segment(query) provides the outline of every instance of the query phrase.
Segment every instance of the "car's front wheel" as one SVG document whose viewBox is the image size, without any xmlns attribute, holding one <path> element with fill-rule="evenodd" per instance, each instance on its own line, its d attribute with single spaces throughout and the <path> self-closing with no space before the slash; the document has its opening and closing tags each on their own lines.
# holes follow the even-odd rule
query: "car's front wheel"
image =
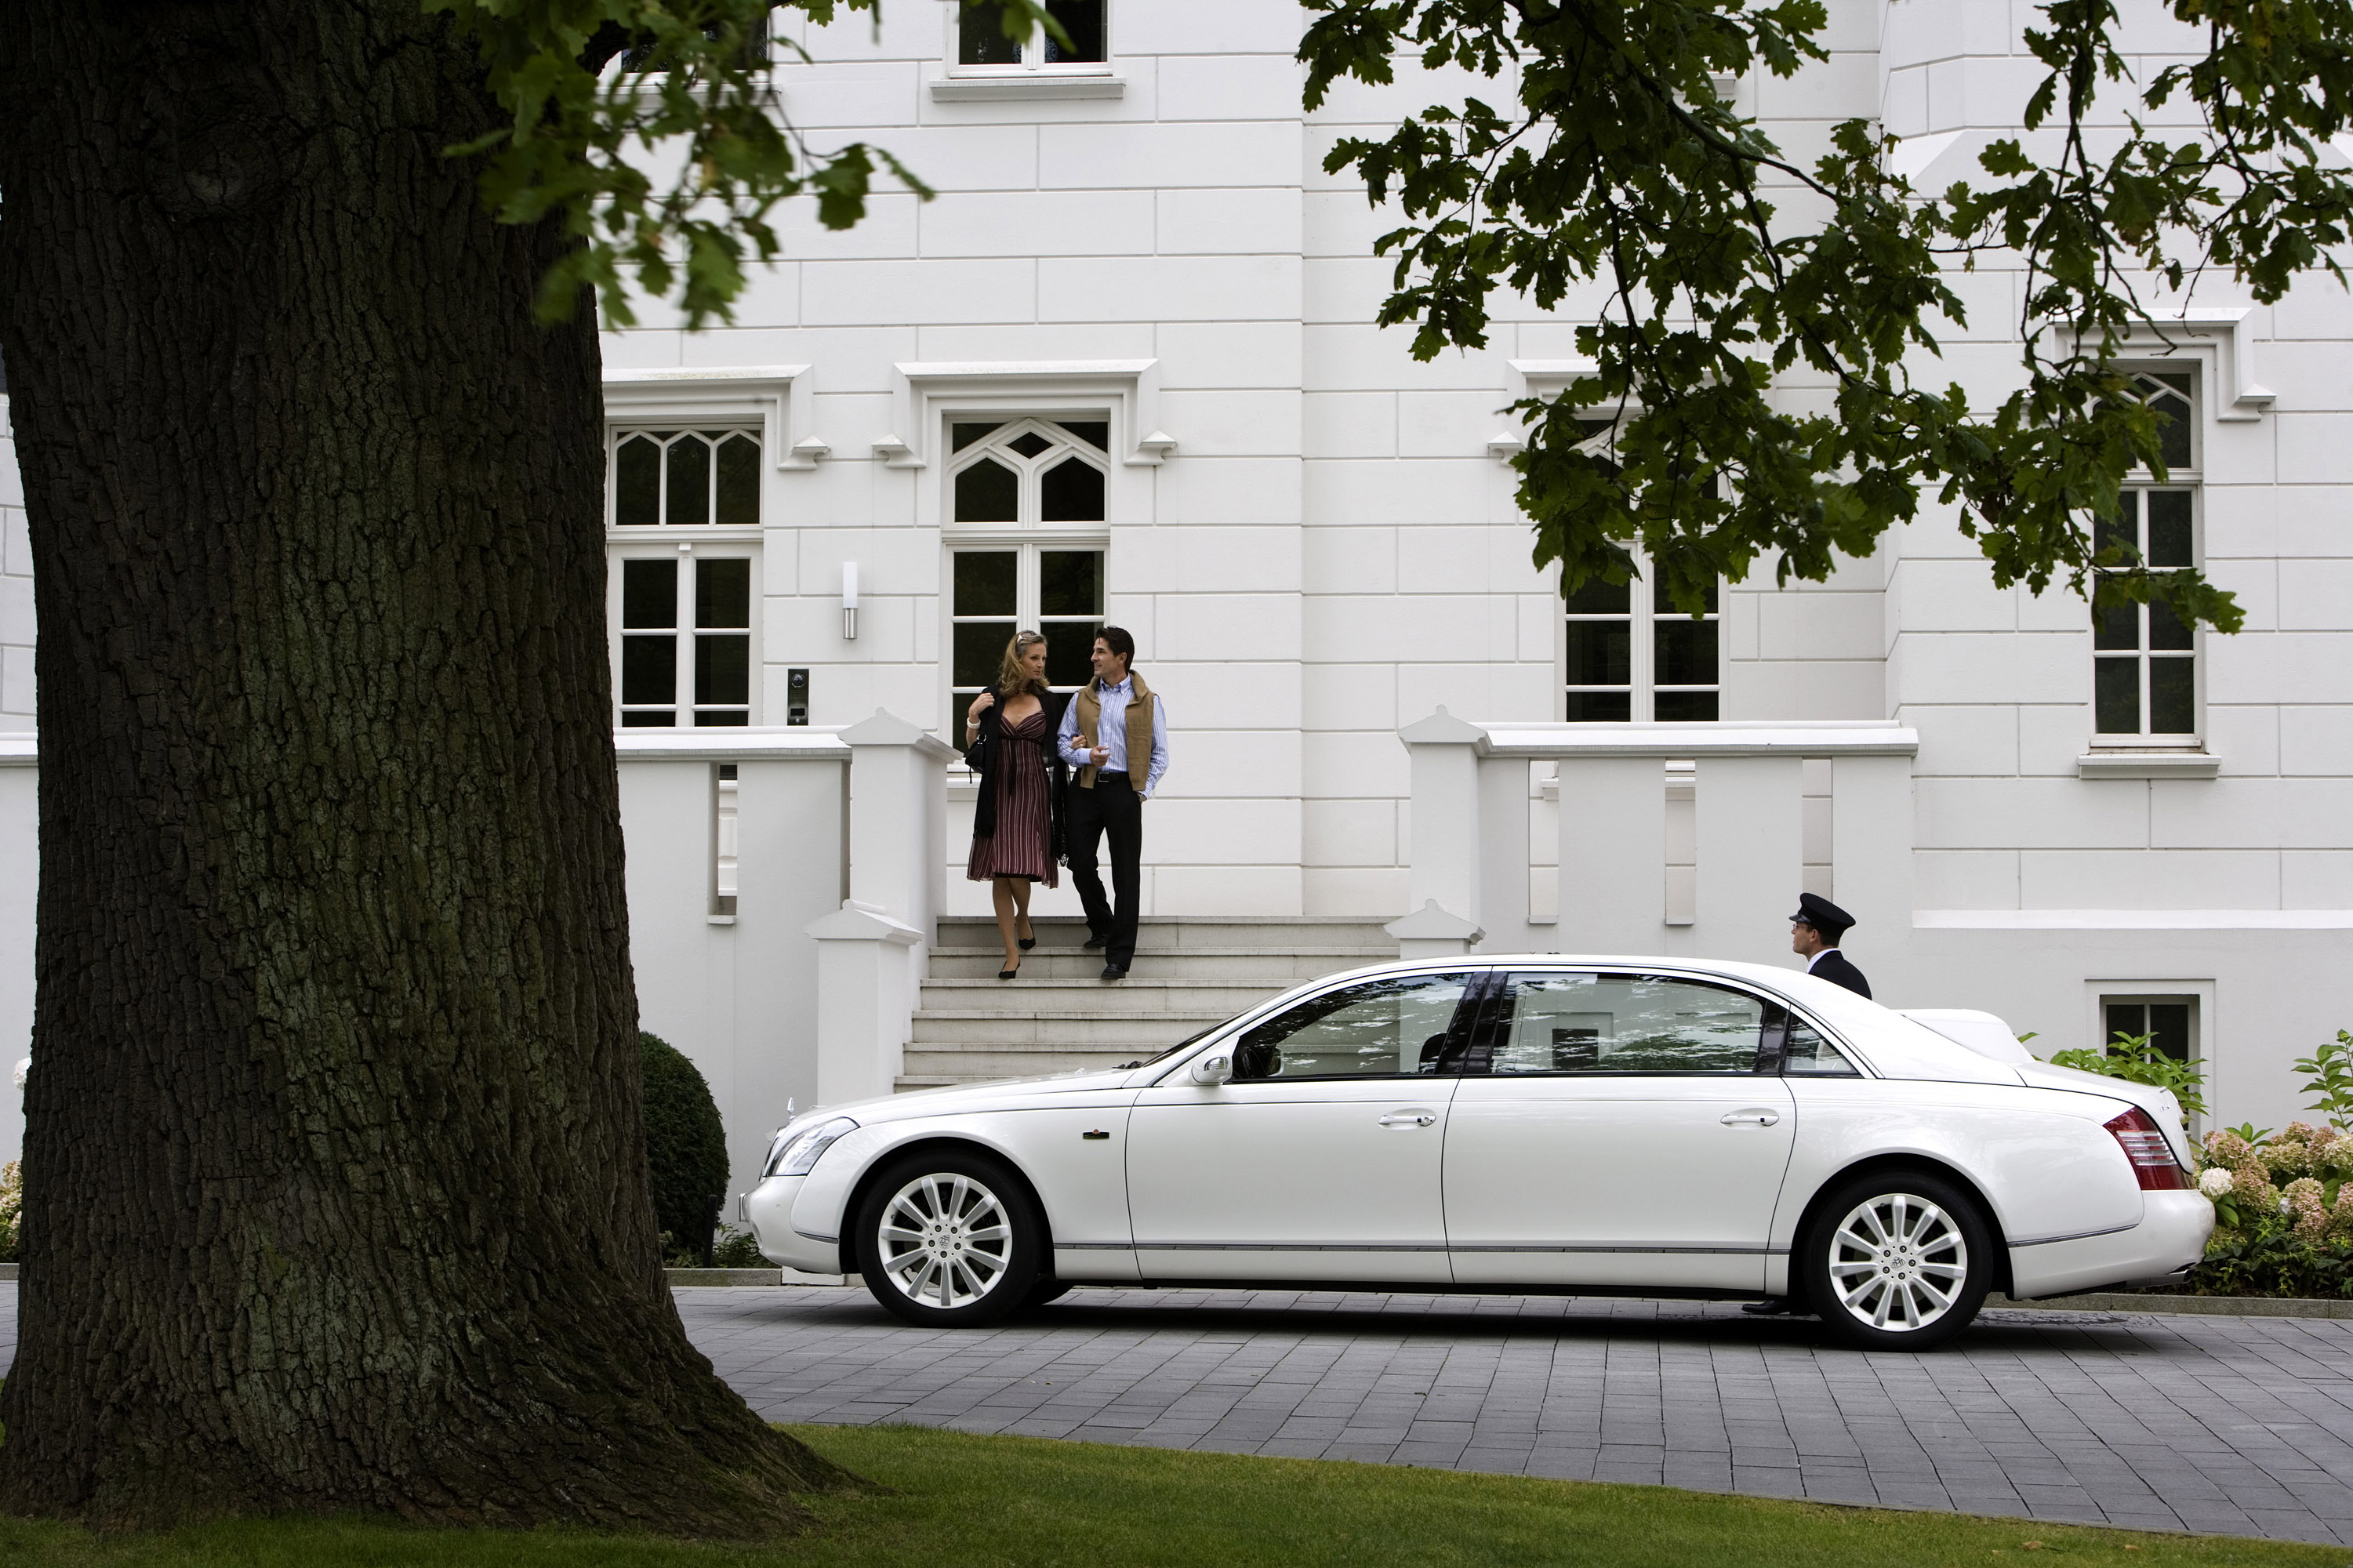
<svg viewBox="0 0 2353 1568">
<path fill-rule="evenodd" d="M 1974 1320 L 1988 1292 L 1994 1270 L 1992 1234 L 1976 1202 L 1954 1184 L 1926 1172 L 1898 1172 L 1869 1175 L 1846 1183 L 1828 1195 L 1803 1246 L 1802 1271 L 1810 1304 L 1834 1336 L 1858 1348 L 1926 1350 L 1949 1342 Z"/>
<path fill-rule="evenodd" d="M 900 1160 L 880 1173 L 860 1206 L 857 1231 L 861 1273 L 869 1289 L 883 1307 L 907 1321 L 934 1328 L 981 1326 L 999 1321 L 1022 1306 L 1039 1270 L 1042 1227 L 1018 1181 L 1003 1164 L 982 1154 L 949 1151 L 918 1154 Z"/>
</svg>

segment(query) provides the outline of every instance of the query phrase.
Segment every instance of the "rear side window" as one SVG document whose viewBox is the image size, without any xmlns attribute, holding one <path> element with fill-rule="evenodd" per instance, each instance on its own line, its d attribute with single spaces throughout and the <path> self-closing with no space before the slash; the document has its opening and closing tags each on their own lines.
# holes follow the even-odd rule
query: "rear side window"
<svg viewBox="0 0 2353 1568">
<path fill-rule="evenodd" d="M 1493 1017 L 1472 1047 L 1470 1070 L 1499 1075 L 1565 1074 L 1679 1076 L 1753 1074 L 1759 1070 L 1764 1005 L 1747 993 L 1686 979 L 1633 973 L 1554 971 L 1511 973 Z"/>
<path fill-rule="evenodd" d="M 1774 1008 L 1772 1013 L 1786 1020 L 1786 1041 L 1783 1050 L 1782 1071 L 1789 1076 L 1860 1078 L 1860 1071 L 1830 1042 L 1804 1020 Z M 1774 1020 L 1768 1018 L 1768 1034 L 1774 1029 Z"/>
</svg>

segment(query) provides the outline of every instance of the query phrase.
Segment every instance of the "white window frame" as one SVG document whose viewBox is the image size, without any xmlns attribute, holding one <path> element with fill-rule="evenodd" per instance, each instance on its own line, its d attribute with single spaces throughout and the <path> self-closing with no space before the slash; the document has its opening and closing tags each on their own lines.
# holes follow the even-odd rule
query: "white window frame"
<svg viewBox="0 0 2353 1568">
<path fill-rule="evenodd" d="M 748 726 L 763 724 L 765 658 L 764 640 L 764 543 L 768 529 L 783 526 L 786 512 L 782 473 L 812 470 L 831 448 L 812 428 L 808 366 L 787 364 L 679 370 L 613 370 L 605 374 L 608 647 L 612 676 L 612 723 L 622 730 L 621 667 L 622 560 L 664 555 L 681 560 L 681 615 L 691 623 L 692 558 L 743 558 L 751 561 Z M 619 433 L 638 428 L 757 431 L 764 444 L 758 521 L 754 525 L 667 524 L 620 526 L 614 523 L 613 458 Z M 672 731 L 692 729 L 692 626 L 680 626 L 678 709 L 690 713 L 690 722 Z"/>
<path fill-rule="evenodd" d="M 961 62 L 961 32 L 966 10 L 961 0 L 945 0 L 943 8 L 944 34 L 944 75 L 929 83 L 934 101 L 978 101 L 1020 99 L 1123 98 L 1126 80 L 1114 71 L 1116 0 L 1103 0 L 1103 60 L 1046 62 L 1045 37 L 1041 28 L 1022 47 L 1020 61 L 967 65 Z"/>
<path fill-rule="evenodd" d="M 1629 581 L 1630 679 L 1628 723 L 1657 723 L 1657 622 L 1691 619 L 1678 611 L 1657 609 L 1650 559 L 1639 541 L 1627 542 L 1639 575 Z M 1560 564 L 1551 567 L 1556 633 L 1554 701 L 1556 721 L 1568 721 L 1568 629 L 1573 616 L 1560 590 Z M 1715 720 L 1673 720 L 1675 723 L 1723 723 L 1728 646 L 1724 628 L 1726 584 L 1718 579 L 1715 608 L 1700 618 L 1717 626 L 1716 679 L 1712 684 L 1669 687 L 1670 692 L 1715 692 L 1718 710 Z M 1607 451 L 1612 432 L 1603 429 L 1579 444 L 1578 449 L 1591 452 Z M 1614 418 L 1612 410 L 1580 411 L 1579 417 L 1591 422 Z M 1619 619 L 1615 615 L 1594 615 L 1576 618 L 1603 622 Z M 1583 722 L 1615 724 L 1620 721 L 1591 720 Z"/>
<path fill-rule="evenodd" d="M 639 538 L 608 546 L 607 623 L 612 679 L 612 721 L 617 731 L 654 732 L 665 729 L 724 731 L 761 725 L 764 663 L 761 546 L 756 540 L 676 541 L 667 538 L 649 540 Z M 624 724 L 623 684 L 623 562 L 649 559 L 677 562 L 676 621 L 668 633 L 676 638 L 672 710 L 688 714 L 688 721 L 666 726 Z M 693 626 L 693 587 L 701 562 L 744 559 L 749 563 L 747 628 L 714 628 L 707 634 Z M 694 647 L 705 635 L 747 635 L 747 689 L 745 703 L 698 704 L 694 700 Z M 702 709 L 733 710 L 740 707 L 747 712 L 744 726 L 699 725 L 692 716 Z M 631 532 L 640 535 L 654 531 L 638 528 Z"/>
<path fill-rule="evenodd" d="M 1046 428 L 1067 421 L 1105 423 L 1116 442 L 1116 410 L 1078 407 L 1050 411 L 944 410 L 937 434 L 942 457 L 938 485 L 942 535 L 940 695 L 954 726 L 962 722 L 955 676 L 955 555 L 975 550 L 1013 551 L 1017 556 L 1015 629 L 1043 630 L 1041 554 L 1051 550 L 1092 550 L 1104 556 L 1104 600 L 1097 624 L 1110 616 L 1109 579 L 1111 522 L 1121 465 L 1110 453 Z M 1047 523 L 1039 520 L 1042 472 L 1072 453 L 1103 472 L 1106 518 L 1102 521 Z M 969 523 L 953 521 L 955 477 L 983 458 L 991 457 L 1015 469 L 1018 477 L 1016 520 L 1011 522 Z M 953 450 L 953 426 L 957 423 L 999 422 L 999 428 L 961 451 Z M 1031 458 L 1009 450 L 1009 443 L 1034 430 L 1057 445 Z"/>
<path fill-rule="evenodd" d="M 2121 661 L 2119 653 L 2100 651 L 2094 637 L 2089 744 L 2092 754 L 2153 751 L 2195 752 L 2203 748 L 2207 659 L 2205 627 L 2192 626 L 2188 653 L 2154 651 L 2150 645 L 2151 606 L 2134 606 L 2138 628 L 2137 667 L 2141 728 L 2134 732 L 2099 729 L 2097 689 L 2098 668 L 2102 660 Z M 2166 481 L 2159 485 L 2148 468 L 2137 468 L 2125 480 L 2121 489 L 2136 495 L 2137 536 L 2144 556 L 2150 547 L 2149 493 L 2184 490 L 2189 498 L 2191 569 L 2201 568 L 2204 559 L 2204 393 L 2208 378 L 2200 363 L 2176 361 L 2152 363 L 2119 363 L 2116 369 L 2131 376 L 2187 376 L 2190 463 L 2169 470 Z M 2191 728 L 2185 731 L 2158 731 L 2149 728 L 2154 687 L 2150 667 L 2154 659 L 2186 658 L 2191 663 Z M 2095 633 L 2100 611 L 2088 609 Z"/>
</svg>

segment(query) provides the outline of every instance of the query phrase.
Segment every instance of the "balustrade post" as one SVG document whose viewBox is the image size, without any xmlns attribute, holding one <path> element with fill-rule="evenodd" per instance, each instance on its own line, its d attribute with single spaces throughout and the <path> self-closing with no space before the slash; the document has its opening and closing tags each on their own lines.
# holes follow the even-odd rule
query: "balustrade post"
<svg viewBox="0 0 2353 1568">
<path fill-rule="evenodd" d="M 1481 938 L 1483 851 L 1480 751 L 1486 731 L 1451 715 L 1442 705 L 1432 714 L 1397 731 L 1409 752 L 1411 800 L 1408 916 L 1388 929 L 1401 942 L 1436 949 L 1413 956 L 1439 956 L 1462 952 Z"/>
</svg>

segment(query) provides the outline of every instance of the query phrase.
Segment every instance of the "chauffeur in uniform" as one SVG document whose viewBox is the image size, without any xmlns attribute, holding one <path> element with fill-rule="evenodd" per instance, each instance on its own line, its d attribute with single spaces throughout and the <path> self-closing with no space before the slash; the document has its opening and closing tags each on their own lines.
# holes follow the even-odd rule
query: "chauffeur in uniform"
<svg viewBox="0 0 2353 1568">
<path fill-rule="evenodd" d="M 1792 919 L 1792 951 L 1807 959 L 1809 973 L 1848 988 L 1868 999 L 1873 995 L 1864 975 L 1841 952 L 1839 945 L 1843 934 L 1856 923 L 1851 915 L 1819 894 L 1801 893 L 1799 910 Z"/>
</svg>

